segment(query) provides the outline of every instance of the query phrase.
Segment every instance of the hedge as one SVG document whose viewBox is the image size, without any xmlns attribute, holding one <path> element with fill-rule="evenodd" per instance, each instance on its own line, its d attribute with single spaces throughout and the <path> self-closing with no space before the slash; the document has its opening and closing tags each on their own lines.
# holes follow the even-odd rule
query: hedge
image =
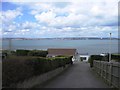
<svg viewBox="0 0 120 90">
<path fill-rule="evenodd" d="M 30 56 L 35 56 L 46 57 L 48 53 L 48 51 L 38 50 L 30 50 L 27 55 Z"/>
<path fill-rule="evenodd" d="M 97 55 L 91 55 L 89 58 L 88 62 L 90 63 L 90 67 L 93 67 L 93 61 L 95 60 L 99 60 L 99 61 L 103 60 L 103 56 Z"/>
<path fill-rule="evenodd" d="M 33 69 L 32 71 L 33 68 L 28 65 L 24 63 L 26 61 L 24 59 L 19 57 L 14 57 L 16 58 L 10 58 L 6 60 L 7 59 L 3 60 L 2 65 L 2 83 L 3 87 L 10 86 L 8 85 L 13 84 L 17 82 L 21 82 L 19 81 L 26 79 L 24 78 L 28 78 L 32 76 L 33 74 L 32 73 Z"/>
<path fill-rule="evenodd" d="M 105 55 L 107 56 L 95 55 L 91 55 L 89 58 L 88 62 L 90 63 L 90 67 L 93 67 L 93 62 L 94 60 L 105 61 L 109 61 L 109 54 Z M 111 54 L 111 59 L 116 61 L 119 62 L 120 62 L 120 54 Z"/>
<path fill-rule="evenodd" d="M 19 56 L 33 56 L 46 57 L 48 53 L 48 51 L 40 50 L 26 50 L 18 49 L 20 50 L 16 50 L 16 55 Z"/>
<path fill-rule="evenodd" d="M 21 82 L 25 80 L 30 78 L 31 77 L 43 74 L 44 73 L 55 69 L 59 67 L 64 67 L 66 63 L 67 64 L 68 64 L 72 62 L 71 57 L 62 57 L 50 58 L 36 57 L 32 57 L 28 56 L 30 57 L 26 56 L 28 57 L 22 56 L 16 56 L 18 57 L 13 56 L 15 57 L 6 58 L 3 62 L 2 66 L 3 66 L 2 70 L 3 69 L 2 75 L 3 73 L 2 82 L 3 87 L 9 87 L 13 84 L 14 85 L 19 82 Z M 11 86 L 14 87 L 16 86 Z"/>
<path fill-rule="evenodd" d="M 29 50 L 24 50 L 18 49 L 20 50 L 16 50 L 16 55 L 19 56 L 27 56 L 29 54 L 27 53 L 31 51 Z"/>
<path fill-rule="evenodd" d="M 114 60 L 120 62 L 120 54 L 112 54 L 111 56 L 112 60 Z"/>
<path fill-rule="evenodd" d="M 6 50 L 2 50 L 3 60 L 4 58 L 4 56 L 12 55 L 16 55 L 16 51 L 12 50 L 13 51 Z"/>
</svg>

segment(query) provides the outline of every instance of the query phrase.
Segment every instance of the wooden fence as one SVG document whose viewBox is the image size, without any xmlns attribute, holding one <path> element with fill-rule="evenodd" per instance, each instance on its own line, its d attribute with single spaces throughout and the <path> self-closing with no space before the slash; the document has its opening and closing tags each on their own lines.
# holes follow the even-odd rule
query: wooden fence
<svg viewBox="0 0 120 90">
<path fill-rule="evenodd" d="M 94 60 L 93 64 L 93 68 L 96 73 L 101 77 L 104 79 L 104 80 L 110 87 L 119 88 L 119 90 L 120 90 L 120 63 L 115 62 L 111 62 L 99 61 Z"/>
</svg>

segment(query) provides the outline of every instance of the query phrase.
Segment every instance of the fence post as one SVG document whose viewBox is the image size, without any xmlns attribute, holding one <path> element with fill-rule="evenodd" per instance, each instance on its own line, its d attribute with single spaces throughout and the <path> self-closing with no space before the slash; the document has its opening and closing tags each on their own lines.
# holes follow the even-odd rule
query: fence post
<svg viewBox="0 0 120 90">
<path fill-rule="evenodd" d="M 96 73 L 96 62 L 97 61 L 93 60 L 93 69 Z"/>
<path fill-rule="evenodd" d="M 97 74 L 104 79 L 105 79 L 106 83 L 108 83 L 109 86 L 113 88 L 113 87 L 119 88 L 118 89 L 120 90 L 120 63 L 118 63 L 117 67 L 116 64 L 117 63 L 108 62 L 94 61 L 94 65 L 95 63 L 94 68 L 94 69 Z M 117 75 L 118 73 L 118 78 L 117 82 L 116 81 Z M 112 71 L 114 70 L 118 70 L 118 72 L 116 75 L 116 73 L 117 71 Z M 119 85 L 116 87 L 116 83 Z M 115 66 L 116 68 L 114 68 L 114 64 Z M 115 76 L 115 81 L 114 79 Z"/>
<path fill-rule="evenodd" d="M 112 71 L 113 63 L 110 63 L 110 81 L 109 85 L 112 86 L 112 77 L 113 69 Z"/>
<path fill-rule="evenodd" d="M 107 83 L 107 63 L 105 63 L 105 80 Z"/>
<path fill-rule="evenodd" d="M 93 59 L 93 69 L 95 72 L 95 61 Z"/>
<path fill-rule="evenodd" d="M 118 81 L 118 86 L 119 90 L 120 90 L 120 64 L 118 64 L 118 78 L 119 76 Z"/>
<path fill-rule="evenodd" d="M 109 64 L 107 62 L 106 67 L 106 82 L 109 83 Z"/>
<path fill-rule="evenodd" d="M 100 63 L 99 70 L 99 74 L 101 77 L 101 61 L 98 63 Z"/>
<path fill-rule="evenodd" d="M 103 75 L 102 77 L 103 73 L 103 64 L 104 63 L 100 62 L 101 63 L 100 72 L 101 77 L 103 78 Z"/>
</svg>

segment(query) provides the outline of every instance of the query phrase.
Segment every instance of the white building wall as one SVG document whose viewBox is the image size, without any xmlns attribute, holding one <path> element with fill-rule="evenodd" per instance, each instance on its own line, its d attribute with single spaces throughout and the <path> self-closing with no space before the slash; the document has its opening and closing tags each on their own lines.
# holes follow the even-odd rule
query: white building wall
<svg viewBox="0 0 120 90">
<path fill-rule="evenodd" d="M 82 61 L 88 62 L 88 60 L 90 56 L 88 55 L 79 55 L 79 58 L 83 57 L 84 58 L 85 56 L 86 59 Z M 81 61 L 81 60 L 80 59 L 80 61 Z"/>
</svg>

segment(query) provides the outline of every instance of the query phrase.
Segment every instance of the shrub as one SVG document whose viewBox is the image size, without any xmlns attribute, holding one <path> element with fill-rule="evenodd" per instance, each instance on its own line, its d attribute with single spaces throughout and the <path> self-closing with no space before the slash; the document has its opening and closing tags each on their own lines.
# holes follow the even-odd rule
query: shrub
<svg viewBox="0 0 120 90">
<path fill-rule="evenodd" d="M 55 56 L 58 57 L 66 57 L 63 55 L 57 55 L 59 56 Z"/>
<path fill-rule="evenodd" d="M 47 51 L 39 50 L 26 50 L 18 49 L 17 51 L 16 49 L 16 52 L 14 51 L 11 52 L 13 56 L 14 55 L 16 54 L 18 56 L 33 56 L 46 57 L 48 53 Z"/>
<path fill-rule="evenodd" d="M 103 60 L 103 56 L 97 55 L 91 55 L 89 58 L 88 62 L 90 63 L 90 67 L 93 67 L 93 61 L 95 60 L 99 60 L 99 61 Z"/>
<path fill-rule="evenodd" d="M 83 59 L 84 58 L 80 57 L 80 60 L 83 61 Z"/>
<path fill-rule="evenodd" d="M 16 50 L 16 55 L 19 56 L 27 56 L 28 54 L 29 51 L 30 53 L 30 50 Z"/>
<path fill-rule="evenodd" d="M 56 57 L 57 58 L 58 57 L 65 58 L 64 62 L 67 64 L 71 63 L 72 65 L 73 63 L 72 58 L 74 57 L 72 56 L 65 56 L 61 55 Z"/>
<path fill-rule="evenodd" d="M 16 55 L 19 56 L 33 56 L 46 57 L 48 53 L 47 51 L 39 50 L 16 50 Z"/>
<path fill-rule="evenodd" d="M 114 60 L 120 62 L 120 54 L 112 54 L 111 56 L 112 60 Z"/>
<path fill-rule="evenodd" d="M 2 55 L 2 59 L 5 59 L 8 55 L 10 51 L 8 50 L 2 50 L 1 57 Z"/>
<path fill-rule="evenodd" d="M 28 56 L 35 56 L 46 57 L 48 53 L 47 51 L 39 50 L 30 50 L 32 51 L 28 52 Z"/>
<path fill-rule="evenodd" d="M 11 51 L 7 50 L 2 50 L 2 53 L 7 53 L 7 54 Z"/>
<path fill-rule="evenodd" d="M 94 55 L 91 55 L 88 61 L 90 63 L 90 67 L 93 67 L 93 62 L 94 60 L 105 61 L 109 61 L 109 54 L 105 55 L 107 56 Z M 111 57 L 111 59 L 116 61 L 120 62 L 120 55 L 118 54 L 112 54 Z"/>
<path fill-rule="evenodd" d="M 10 87 L 11 84 L 15 85 L 16 83 L 24 81 L 25 79 L 29 79 L 31 77 L 36 76 L 41 74 L 55 69 L 59 67 L 64 67 L 66 63 L 67 64 L 71 63 L 72 59 L 71 61 L 71 57 L 62 57 L 48 58 L 40 57 L 22 56 L 12 56 L 8 58 L 7 58 L 4 60 L 2 65 L 3 67 L 3 77 L 2 81 L 3 87 Z"/>
<path fill-rule="evenodd" d="M 23 62 L 25 62 L 22 58 L 16 57 L 18 58 L 13 57 L 15 58 L 11 58 L 3 60 L 2 65 L 2 83 L 3 87 L 7 86 L 8 88 L 10 85 L 11 84 L 15 84 L 15 83 L 23 81 L 25 79 L 27 79 L 32 76 L 32 72 L 33 70 L 31 69 L 33 68 L 28 65 Z"/>
<path fill-rule="evenodd" d="M 9 55 L 7 53 L 2 53 L 2 59 L 4 59 Z"/>
<path fill-rule="evenodd" d="M 11 51 L 12 56 L 13 55 L 16 55 L 16 51 Z"/>
</svg>

